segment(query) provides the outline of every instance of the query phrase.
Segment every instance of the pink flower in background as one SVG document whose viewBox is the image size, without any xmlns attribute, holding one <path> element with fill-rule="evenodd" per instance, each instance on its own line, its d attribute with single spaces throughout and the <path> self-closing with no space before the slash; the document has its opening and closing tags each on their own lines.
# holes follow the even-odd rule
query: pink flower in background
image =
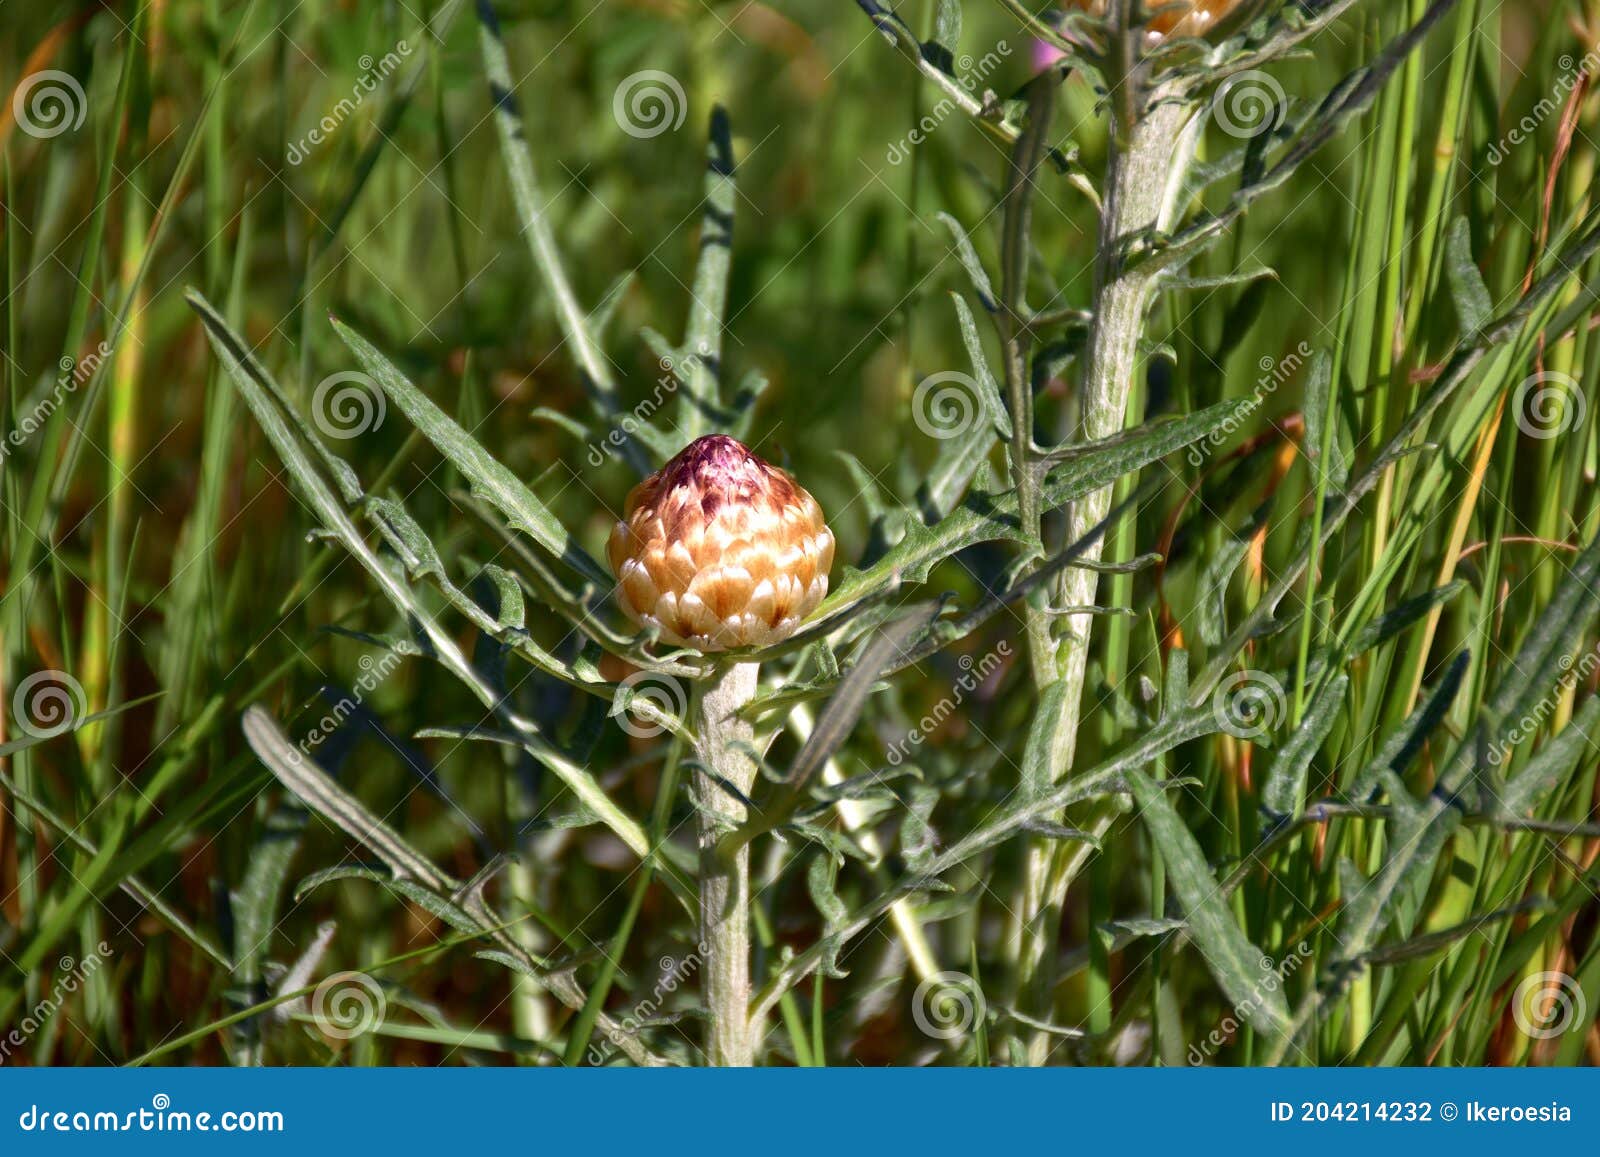
<svg viewBox="0 0 1600 1157">
<path fill-rule="evenodd" d="M 1043 40 L 1035 39 L 1032 45 L 1032 63 L 1035 72 L 1041 72 L 1050 67 L 1063 58 L 1065 54 L 1061 49 Z"/>
</svg>

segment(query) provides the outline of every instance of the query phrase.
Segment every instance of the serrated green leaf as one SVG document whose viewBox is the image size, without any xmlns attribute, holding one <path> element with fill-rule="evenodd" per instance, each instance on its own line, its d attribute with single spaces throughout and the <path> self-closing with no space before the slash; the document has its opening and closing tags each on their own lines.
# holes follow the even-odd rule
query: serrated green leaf
<svg viewBox="0 0 1600 1157">
<path fill-rule="evenodd" d="M 499 510 L 513 524 L 584 577 L 608 590 L 613 582 L 608 574 L 577 542 L 536 495 L 447 414 L 415 387 L 384 355 L 351 328 L 333 318 L 335 330 L 367 372 L 415 426 L 466 478 L 474 493 Z"/>
<path fill-rule="evenodd" d="M 1248 938 L 1236 922 L 1197 842 L 1179 817 L 1162 788 L 1139 771 L 1130 771 L 1126 778 L 1152 839 L 1161 849 L 1167 876 L 1187 922 L 1190 937 L 1225 995 L 1234 1003 L 1236 1014 L 1264 1034 L 1275 1037 L 1284 1034 L 1290 1025 L 1287 1004 L 1269 960 Z"/>
<path fill-rule="evenodd" d="M 556 314 L 577 363 L 604 414 L 617 413 L 617 392 L 611 368 L 590 328 L 588 316 L 579 303 L 564 267 L 547 210 L 550 202 L 539 187 L 528 135 L 518 106 L 508 53 L 492 4 L 483 0 L 476 6 L 480 20 L 479 47 L 491 95 L 494 118 L 504 166 L 521 225 L 521 233 L 555 307 Z"/>
<path fill-rule="evenodd" d="M 445 577 L 445 571 L 441 557 L 431 540 L 400 503 L 383 498 L 373 497 L 367 500 L 368 511 L 373 515 L 385 539 L 400 558 L 410 576 L 416 578 L 431 576 Z"/>
<path fill-rule="evenodd" d="M 924 46 L 924 55 L 937 67 L 951 75 L 956 75 L 954 65 L 959 49 L 962 26 L 962 11 L 961 0 L 938 0 L 935 21 L 935 30 L 931 42 Z"/>
<path fill-rule="evenodd" d="M 498 605 L 496 620 L 502 630 L 515 629 L 520 630 L 525 628 L 526 613 L 522 587 L 516 576 L 510 572 L 494 564 L 486 564 L 480 573 L 493 587 Z"/>
<path fill-rule="evenodd" d="M 931 527 L 913 521 L 903 539 L 866 571 L 847 569 L 843 580 L 818 609 L 815 619 L 822 620 L 869 596 L 902 583 L 923 582 L 935 564 L 978 542 L 1017 537 L 1015 491 L 1009 490 L 1000 493 L 978 492 L 971 495 L 952 514 Z M 1075 456 L 1050 471 L 1042 488 L 1043 509 L 1052 510 L 1110 484 L 1119 478 L 1211 434 L 1235 419 L 1249 402 L 1225 402 L 1177 420 L 1155 423 L 1117 438 L 1113 444 Z"/>
<path fill-rule="evenodd" d="M 1470 337 L 1481 331 L 1493 317 L 1493 300 L 1473 257 L 1471 249 L 1471 224 L 1465 216 L 1460 216 L 1452 225 L 1446 239 L 1445 270 L 1463 336 Z"/>
<path fill-rule="evenodd" d="M 1195 600 L 1195 618 L 1197 635 L 1208 646 L 1216 646 L 1227 635 L 1226 612 L 1228 592 L 1232 575 L 1249 552 L 1251 541 L 1249 537 L 1226 537 L 1207 563 L 1199 579 Z"/>
<path fill-rule="evenodd" d="M 935 216 L 951 233 L 957 258 L 967 273 L 973 287 L 986 311 L 993 313 L 997 308 L 997 299 L 991 282 L 966 231 L 957 219 L 947 213 L 939 212 Z"/>
<path fill-rule="evenodd" d="M 960 294 L 951 294 L 962 336 L 968 355 L 978 396 L 974 401 L 980 410 L 961 432 L 941 442 L 939 453 L 919 494 L 920 504 L 933 521 L 945 517 L 971 485 L 999 440 L 1009 436 L 1008 423 L 999 387 L 989 368 L 971 311 Z"/>
<path fill-rule="evenodd" d="M 1534 813 L 1553 789 L 1566 780 L 1576 763 L 1600 745 L 1600 696 L 1591 696 L 1561 731 L 1548 741 L 1520 772 L 1499 789 L 1497 811 L 1509 816 L 1526 817 Z M 1511 745 L 1503 740 L 1506 749 L 1496 763 L 1509 760 Z"/>
<path fill-rule="evenodd" d="M 1312 701 L 1299 725 L 1273 757 L 1261 795 L 1261 806 L 1272 825 L 1299 814 L 1303 806 L 1310 763 L 1337 721 L 1349 684 L 1349 676 L 1342 672 L 1328 682 Z"/>
<path fill-rule="evenodd" d="M 724 419 L 719 383 L 723 344 L 723 329 L 731 261 L 735 212 L 737 203 L 731 128 L 726 110 L 719 105 L 712 110 L 708 135 L 699 253 L 690 296 L 691 305 L 681 354 L 688 365 L 688 389 L 680 401 L 680 425 L 685 443 L 721 427 Z"/>
<path fill-rule="evenodd" d="M 1078 693 L 1079 688 L 1060 678 L 1048 686 L 1040 696 L 1023 752 L 1020 776 L 1023 794 L 1029 799 L 1044 794 L 1053 784 L 1050 756 L 1056 732 L 1065 716 L 1067 697 Z"/>
</svg>

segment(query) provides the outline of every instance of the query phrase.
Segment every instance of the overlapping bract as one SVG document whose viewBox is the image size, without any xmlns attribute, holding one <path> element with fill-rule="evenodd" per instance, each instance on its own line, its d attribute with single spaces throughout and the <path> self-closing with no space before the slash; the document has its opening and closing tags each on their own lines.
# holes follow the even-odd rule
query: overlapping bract
<svg viewBox="0 0 1600 1157">
<path fill-rule="evenodd" d="M 1200 37 L 1205 35 L 1238 4 L 1238 0 L 1192 0 L 1188 3 L 1165 3 L 1161 0 L 1147 0 L 1145 10 L 1152 13 L 1147 23 L 1148 32 L 1156 36 L 1170 36 Z M 1106 0 L 1075 0 L 1077 6 L 1097 16 L 1105 16 Z"/>
<path fill-rule="evenodd" d="M 826 596 L 835 543 L 817 501 L 785 472 L 768 464 L 731 436 L 712 435 L 698 439 L 633 489 L 608 541 L 608 559 L 620 585 L 619 601 L 626 614 L 639 625 L 657 628 L 665 641 L 709 652 L 770 645 L 789 637 Z"/>
</svg>

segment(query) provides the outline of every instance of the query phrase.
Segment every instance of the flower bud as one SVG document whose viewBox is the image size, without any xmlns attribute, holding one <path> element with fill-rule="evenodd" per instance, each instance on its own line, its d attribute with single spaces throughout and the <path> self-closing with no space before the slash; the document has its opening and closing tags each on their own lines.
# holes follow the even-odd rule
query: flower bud
<svg viewBox="0 0 1600 1157">
<path fill-rule="evenodd" d="M 1172 3 L 1165 0 L 1146 0 L 1144 11 L 1151 13 L 1146 23 L 1148 33 L 1154 40 L 1170 35 L 1184 37 L 1202 37 L 1209 33 L 1216 24 L 1238 4 L 1238 0 L 1189 0 Z M 1102 18 L 1106 13 L 1106 0 L 1074 0 L 1076 6 Z"/>
<path fill-rule="evenodd" d="M 622 519 L 613 527 L 606 552 L 619 584 L 619 602 L 630 620 L 656 629 L 664 640 L 708 652 L 771 645 L 789 637 L 826 596 L 835 543 L 818 503 L 783 470 L 770 466 L 733 437 L 714 435 L 699 438 L 628 494 Z"/>
</svg>

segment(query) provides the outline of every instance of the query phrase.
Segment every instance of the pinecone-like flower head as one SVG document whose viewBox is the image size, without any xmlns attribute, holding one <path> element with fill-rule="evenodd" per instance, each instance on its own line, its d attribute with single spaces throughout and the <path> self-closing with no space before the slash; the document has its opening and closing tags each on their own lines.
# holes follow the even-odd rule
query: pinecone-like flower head
<svg viewBox="0 0 1600 1157">
<path fill-rule="evenodd" d="M 1147 23 L 1147 31 L 1154 39 L 1172 35 L 1187 37 L 1201 37 L 1209 33 L 1214 26 L 1238 4 L 1239 0 L 1189 0 L 1172 3 L 1161 0 L 1146 0 L 1145 11 L 1153 13 Z M 1104 16 L 1106 12 L 1106 0 L 1074 0 L 1077 6 L 1097 16 Z"/>
<path fill-rule="evenodd" d="M 783 470 L 771 466 L 731 436 L 713 435 L 699 438 L 632 490 L 608 541 L 608 559 L 620 585 L 618 599 L 625 613 L 638 624 L 657 628 L 664 640 L 708 652 L 770 645 L 789 637 L 826 596 L 835 543 L 818 503 Z"/>
</svg>

